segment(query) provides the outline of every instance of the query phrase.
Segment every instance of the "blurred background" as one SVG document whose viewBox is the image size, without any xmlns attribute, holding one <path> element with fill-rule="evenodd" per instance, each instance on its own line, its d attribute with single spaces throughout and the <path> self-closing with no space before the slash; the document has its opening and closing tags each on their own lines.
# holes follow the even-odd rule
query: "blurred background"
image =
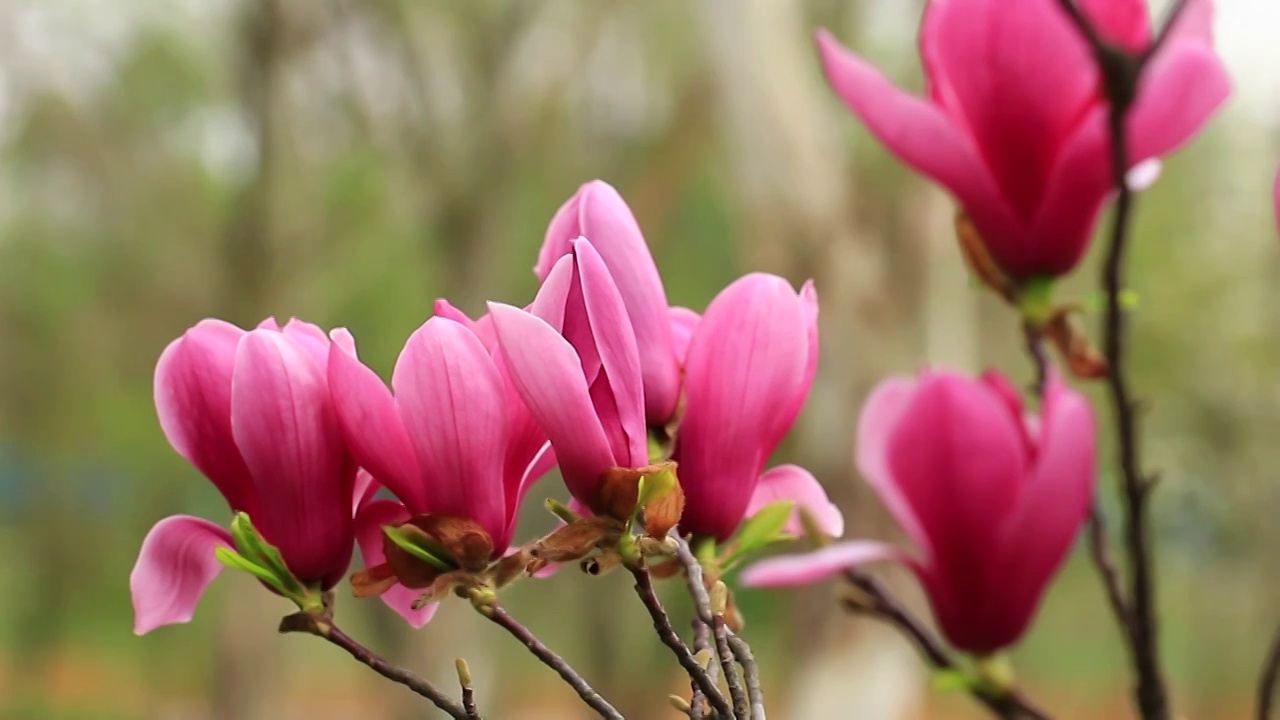
<svg viewBox="0 0 1280 720">
<path fill-rule="evenodd" d="M 0 718 L 223 720 L 432 717 L 430 710 L 317 639 L 273 633 L 287 606 L 244 575 L 223 573 L 190 623 L 134 637 L 126 581 L 142 536 L 155 520 L 178 511 L 225 517 L 221 497 L 167 446 L 150 400 L 153 365 L 164 345 L 204 316 L 251 325 L 269 314 L 352 328 L 367 362 L 387 376 L 402 343 L 442 295 L 475 314 L 487 298 L 524 303 L 536 288 L 531 268 L 548 219 L 581 182 L 600 176 L 619 188 L 639 218 L 675 303 L 701 308 L 730 279 L 752 269 L 817 280 L 822 302 L 822 369 L 803 416 L 779 455 L 812 467 L 847 511 L 851 535 L 893 537 L 894 528 L 850 468 L 852 421 L 869 387 L 882 376 L 931 364 L 1002 367 L 1022 381 L 1030 377 L 1013 317 L 967 278 L 950 238 L 951 200 L 879 149 L 823 83 L 809 39 L 813 27 L 826 26 L 908 86 L 921 86 L 914 37 L 922 0 L 470 0 L 0 0 Z M 1245 718 L 1264 646 L 1280 616 L 1274 555 L 1280 460 L 1280 306 L 1271 287 L 1280 266 L 1270 200 L 1280 113 L 1280 7 L 1270 0 L 1221 0 L 1218 42 L 1238 82 L 1233 102 L 1141 198 L 1130 281 L 1137 297 L 1133 376 L 1148 405 L 1145 452 L 1163 478 L 1154 508 L 1167 665 L 1183 718 Z M 908 644 L 873 623 L 840 615 L 826 586 L 797 594 L 742 592 L 748 635 L 762 661 L 776 718 L 981 718 L 965 697 L 934 691 Z M 676 717 L 663 698 L 688 686 L 653 634 L 624 577 L 561 576 L 515 586 L 507 604 L 632 718 Z M 498 630 L 451 602 L 424 631 L 411 631 L 377 602 L 344 599 L 338 611 L 352 634 L 452 689 L 454 656 L 470 660 L 482 709 L 495 718 L 586 718 L 574 695 Z M 1129 718 L 1125 660 L 1093 571 L 1076 553 L 1014 658 L 1030 691 L 1062 718 Z M 520 539 L 546 526 L 537 502 L 563 492 L 550 477 L 533 491 Z M 1062 294 L 1096 305 L 1094 259 Z M 1107 463 L 1100 486 L 1114 518 L 1114 483 Z M 919 604 L 910 580 L 887 570 L 889 580 Z M 689 610 L 671 593 L 681 623 Z"/>
</svg>

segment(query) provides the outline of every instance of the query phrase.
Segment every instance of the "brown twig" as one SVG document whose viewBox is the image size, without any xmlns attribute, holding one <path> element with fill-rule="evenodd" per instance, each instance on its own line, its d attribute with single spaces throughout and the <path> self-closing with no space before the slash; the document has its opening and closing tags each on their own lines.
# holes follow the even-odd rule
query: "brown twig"
<svg viewBox="0 0 1280 720">
<path fill-rule="evenodd" d="M 661 641 L 670 648 L 680 664 L 702 691 L 712 708 L 720 717 L 725 719 L 737 717 L 719 689 L 710 679 L 705 669 L 699 663 L 674 628 L 654 589 L 650 575 L 645 568 L 628 567 L 635 580 L 635 590 L 648 611 Z"/>
<path fill-rule="evenodd" d="M 1024 320 L 1023 329 L 1025 345 L 1028 355 L 1032 361 L 1034 374 L 1031 389 L 1034 396 L 1038 399 L 1042 397 L 1047 378 L 1049 362 L 1044 346 L 1042 329 L 1030 320 Z"/>
<path fill-rule="evenodd" d="M 888 623 L 907 636 L 922 654 L 929 665 L 938 670 L 955 670 L 960 667 L 940 640 L 896 598 L 880 580 L 857 569 L 849 569 L 844 572 L 844 579 L 861 592 L 864 597 L 844 599 L 843 605 L 851 611 L 869 615 Z M 1007 720 L 1050 720 L 1051 716 L 1016 690 L 1002 693 L 976 685 L 970 688 L 971 694 L 996 715 Z"/>
<path fill-rule="evenodd" d="M 1088 544 L 1091 559 L 1098 572 L 1106 593 L 1109 604 L 1122 629 L 1127 632 L 1131 624 L 1129 606 L 1124 596 L 1119 573 L 1110 552 L 1105 517 L 1095 503 L 1091 509 L 1087 527 Z"/>
<path fill-rule="evenodd" d="M 625 720 L 624 716 L 609 703 L 587 683 L 585 679 L 562 658 L 537 639 L 530 630 L 519 622 L 494 601 L 476 604 L 477 610 L 485 617 L 506 630 L 517 639 L 544 664 L 551 668 L 569 685 L 574 689 L 582 700 L 602 717 L 611 720 Z"/>
<path fill-rule="evenodd" d="M 1144 720 L 1167 720 L 1170 716 L 1168 692 L 1160 665 L 1154 586 L 1154 572 L 1147 505 L 1155 479 L 1142 472 L 1137 443 L 1137 410 L 1125 377 L 1126 324 L 1121 301 L 1125 257 L 1134 197 L 1126 178 L 1129 169 L 1125 120 L 1134 102 L 1142 72 L 1167 39 L 1188 4 L 1186 0 L 1176 0 L 1160 33 L 1146 49 L 1136 56 L 1105 41 L 1072 0 L 1059 0 L 1094 52 L 1102 78 L 1102 87 L 1109 104 L 1108 125 L 1112 181 L 1118 192 L 1102 277 L 1107 304 L 1104 320 L 1104 353 L 1109 371 L 1107 377 L 1116 428 L 1125 515 L 1124 535 L 1129 579 L 1127 612 L 1118 618 L 1128 628 L 1128 645 L 1136 676 L 1135 701 Z"/>
<path fill-rule="evenodd" d="M 472 720 L 473 716 L 431 683 L 408 670 L 393 665 L 349 636 L 331 622 L 306 613 L 298 613 L 285 618 L 280 627 L 280 632 L 305 632 L 321 638 L 343 649 L 355 659 L 389 680 L 404 686 L 433 703 L 438 708 L 456 720 Z"/>
<path fill-rule="evenodd" d="M 1278 630 L 1266 658 L 1260 678 L 1256 703 L 1256 720 L 1271 720 L 1275 700 L 1277 679 L 1280 674 L 1280 630 Z"/>
<path fill-rule="evenodd" d="M 690 720 L 703 720 L 706 709 L 706 698 L 696 680 L 691 678 Z M 693 649 L 696 654 L 704 650 L 710 650 L 710 629 L 700 618 L 695 616 L 692 622 L 694 634 L 694 642 Z M 714 676 L 711 681 L 715 682 Z"/>
<path fill-rule="evenodd" d="M 716 650 L 732 701 L 734 716 L 738 718 L 746 718 L 751 717 L 748 697 L 735 666 L 736 655 L 730 647 L 728 637 L 728 631 L 723 614 L 716 614 L 713 619 L 713 635 L 716 645 Z"/>
<path fill-rule="evenodd" d="M 685 538 L 676 537 L 677 544 L 676 557 L 684 569 L 686 579 L 698 618 L 714 627 L 714 616 L 711 599 L 706 588 L 702 567 Z M 758 665 L 747 643 L 726 628 L 730 649 L 736 661 L 741 667 L 747 683 L 747 692 L 752 720 L 765 720 L 763 691 L 759 679 Z"/>
</svg>

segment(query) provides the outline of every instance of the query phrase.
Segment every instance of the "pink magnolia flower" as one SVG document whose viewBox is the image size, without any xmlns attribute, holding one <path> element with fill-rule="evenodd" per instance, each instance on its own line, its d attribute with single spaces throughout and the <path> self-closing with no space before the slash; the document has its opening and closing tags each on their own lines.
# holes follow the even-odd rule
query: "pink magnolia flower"
<svg viewBox="0 0 1280 720">
<path fill-rule="evenodd" d="M 821 30 L 817 42 L 828 81 L 869 130 L 904 162 L 946 187 L 976 224 L 994 261 L 1013 279 L 1067 273 L 1082 257 L 1100 208 L 1113 189 L 1109 174 L 1107 107 L 1100 90 L 1099 73 L 1089 49 L 1055 0 L 930 0 L 923 20 L 920 41 L 928 94 L 922 99 L 895 88 L 884 76 Z M 1229 77 L 1211 45 L 1212 0 L 1193 0 L 1175 30 L 1145 71 L 1127 123 L 1129 162 L 1134 165 L 1170 152 L 1188 140 L 1230 93 Z M 1112 43 L 1137 52 L 1152 41 L 1145 0 L 1085 0 L 1080 4 L 1102 34 Z"/>
<path fill-rule="evenodd" d="M 810 472 L 794 465 L 782 465 L 761 473 L 770 454 L 796 419 L 813 380 L 817 362 L 817 298 L 812 283 L 807 283 L 798 295 L 783 277 L 752 273 L 734 282 L 713 299 L 700 321 L 691 330 L 685 362 L 685 408 L 673 455 L 687 500 L 679 531 L 727 539 L 745 518 L 773 500 L 790 499 L 811 510 L 830 534 L 842 534 L 843 518 Z M 798 517 L 793 517 L 788 530 L 799 531 Z"/>
<path fill-rule="evenodd" d="M 583 185 L 557 212 L 548 227 L 535 270 L 539 279 L 544 281 L 560 258 L 570 253 L 577 238 L 586 237 L 598 253 L 621 294 L 634 333 L 640 360 L 646 414 L 649 425 L 664 427 L 675 413 L 680 392 L 680 368 L 674 346 L 666 294 L 657 269 L 634 215 L 616 189 L 603 181 L 595 180 Z"/>
<path fill-rule="evenodd" d="M 981 655 L 1015 642 L 1027 628 L 1046 586 L 1063 561 L 1091 505 L 1095 477 L 1094 424 L 1088 402 L 1053 376 L 1047 386 L 1040 418 L 1024 414 L 1017 392 L 1004 377 L 992 372 L 977 380 L 943 372 L 926 372 L 919 379 L 895 378 L 883 382 L 871 395 L 858 422 L 857 453 L 858 468 L 918 548 L 918 556 L 880 542 L 856 540 L 837 543 L 810 554 L 768 559 L 746 569 L 741 578 L 749 586 L 801 585 L 863 563 L 889 558 L 905 564 L 920 578 L 942 631 L 956 648 Z"/>
<path fill-rule="evenodd" d="M 576 240 L 569 255 L 561 256 L 548 272 L 535 299 L 527 311 L 499 303 L 491 303 L 489 316 L 512 384 L 542 428 L 554 449 L 564 480 L 573 497 L 588 508 L 594 506 L 597 486 L 604 473 L 614 467 L 633 468 L 648 466 L 648 442 L 640 359 L 636 338 L 622 296 L 600 254 L 584 239 Z"/>
<path fill-rule="evenodd" d="M 529 485 L 548 468 L 540 459 L 546 440 L 503 375 L 503 371 L 473 329 L 446 317 L 433 317 L 411 335 L 399 357 L 392 376 L 393 395 L 375 373 L 357 359 L 354 352 L 336 352 L 329 355 L 328 374 L 341 431 L 357 461 L 400 500 L 376 499 L 361 507 L 356 520 L 357 537 L 368 568 L 385 562 L 381 527 L 429 513 L 455 516 L 473 521 L 491 536 L 495 560 L 509 547 L 521 498 Z M 415 626 L 424 625 L 434 611 L 434 604 L 415 610 L 411 607 L 419 592 L 397 585 L 382 595 L 383 600 Z"/>
<path fill-rule="evenodd" d="M 278 548 L 290 571 L 304 584 L 328 590 L 345 575 L 352 551 L 356 466 L 342 441 L 324 372 L 331 343 L 319 328 L 293 319 L 282 330 L 272 319 L 247 332 L 226 322 L 211 319 L 200 322 L 168 346 L 159 359 L 155 375 L 155 401 L 162 429 L 172 446 L 216 485 L 233 512 L 246 512 L 264 539 Z M 146 536 L 129 581 L 138 635 L 162 625 L 189 621 L 201 595 L 222 566 L 213 553 L 216 546 L 235 547 L 225 527 L 201 518 L 177 514 L 159 521 Z M 336 331 L 333 342 L 354 353 L 349 335 Z"/>
</svg>

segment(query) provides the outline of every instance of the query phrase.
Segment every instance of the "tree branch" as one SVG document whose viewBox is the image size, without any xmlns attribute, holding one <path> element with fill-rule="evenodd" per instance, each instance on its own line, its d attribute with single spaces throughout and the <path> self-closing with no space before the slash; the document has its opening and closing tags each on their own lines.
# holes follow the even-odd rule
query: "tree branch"
<svg viewBox="0 0 1280 720">
<path fill-rule="evenodd" d="M 1128 630 L 1130 653 L 1136 676 L 1135 701 L 1144 720 L 1166 720 L 1171 716 L 1168 692 L 1160 665 L 1154 586 L 1154 572 L 1147 505 L 1155 479 L 1142 473 L 1137 442 L 1137 411 L 1125 376 L 1126 322 L 1121 300 L 1124 281 L 1124 265 L 1134 197 L 1126 178 L 1129 168 L 1126 131 L 1126 119 L 1135 99 L 1142 72 L 1169 37 L 1173 27 L 1186 9 L 1187 0 L 1176 0 L 1165 23 L 1151 44 L 1136 56 L 1105 41 L 1072 0 L 1058 1 L 1094 51 L 1109 107 L 1108 124 L 1112 181 L 1118 192 L 1102 276 L 1107 305 L 1103 324 L 1108 386 L 1115 421 L 1125 518 L 1123 531 L 1128 562 L 1129 600 L 1126 613 L 1118 617 Z"/>
<path fill-rule="evenodd" d="M 469 720 L 474 717 L 431 683 L 408 670 L 393 665 L 349 636 L 330 621 L 323 620 L 307 613 L 296 613 L 285 618 L 281 623 L 280 632 L 305 632 L 321 638 L 343 649 L 355 659 L 389 680 L 406 687 L 427 700 L 456 720 Z"/>
<path fill-rule="evenodd" d="M 611 720 L 625 720 L 624 716 L 609 703 L 587 683 L 585 679 L 562 658 L 537 639 L 530 630 L 505 611 L 495 600 L 474 605 L 480 614 L 506 630 L 523 644 L 538 659 L 553 670 L 569 685 L 574 689 L 582 700 L 602 717 Z"/>
<path fill-rule="evenodd" d="M 675 630 L 654 589 L 650 575 L 645 569 L 628 567 L 635 580 L 635 590 L 651 616 L 656 630 L 662 642 L 670 648 L 680 664 L 702 691 L 713 709 L 720 717 L 725 719 L 737 717 L 719 689 L 710 679 L 706 671 L 700 664 Z"/>
</svg>

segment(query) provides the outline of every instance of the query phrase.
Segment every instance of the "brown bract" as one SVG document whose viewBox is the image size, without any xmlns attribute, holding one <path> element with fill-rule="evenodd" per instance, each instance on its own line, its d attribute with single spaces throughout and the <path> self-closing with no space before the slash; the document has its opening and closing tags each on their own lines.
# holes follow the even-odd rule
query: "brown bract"
<svg viewBox="0 0 1280 720">
<path fill-rule="evenodd" d="M 664 495 L 648 503 L 643 510 L 646 533 L 653 538 L 665 538 L 670 530 L 680 521 L 686 499 L 678 480 L 670 491 Z"/>
<path fill-rule="evenodd" d="M 530 573 L 535 572 L 548 564 L 580 560 L 596 550 L 615 546 L 624 531 L 625 521 L 602 515 L 591 515 L 582 517 L 558 528 L 534 543 L 529 552 L 532 559 L 527 568 Z"/>
<path fill-rule="evenodd" d="M 1073 375 L 1082 379 L 1100 379 L 1106 377 L 1108 370 L 1106 361 L 1074 319 L 1072 308 L 1063 308 L 1057 310 L 1042 330 L 1065 360 Z"/>
<path fill-rule="evenodd" d="M 991 256 L 980 233 L 962 208 L 957 213 L 955 220 L 955 232 L 965 261 L 981 281 L 1004 298 L 1009 304 L 1018 305 L 1018 284 L 1007 276 Z"/>
<path fill-rule="evenodd" d="M 383 545 L 386 562 L 357 571 L 350 578 L 354 596 L 367 597 L 381 595 L 397 583 L 412 589 L 429 588 L 428 597 L 442 594 L 458 584 L 459 574 L 472 575 L 483 572 L 488 568 L 493 550 L 493 541 L 484 528 L 468 518 L 443 514 L 427 514 L 414 517 L 397 527 L 401 532 L 413 538 L 415 544 L 427 549 L 458 570 L 444 570 L 411 554 L 384 536 Z"/>
</svg>

